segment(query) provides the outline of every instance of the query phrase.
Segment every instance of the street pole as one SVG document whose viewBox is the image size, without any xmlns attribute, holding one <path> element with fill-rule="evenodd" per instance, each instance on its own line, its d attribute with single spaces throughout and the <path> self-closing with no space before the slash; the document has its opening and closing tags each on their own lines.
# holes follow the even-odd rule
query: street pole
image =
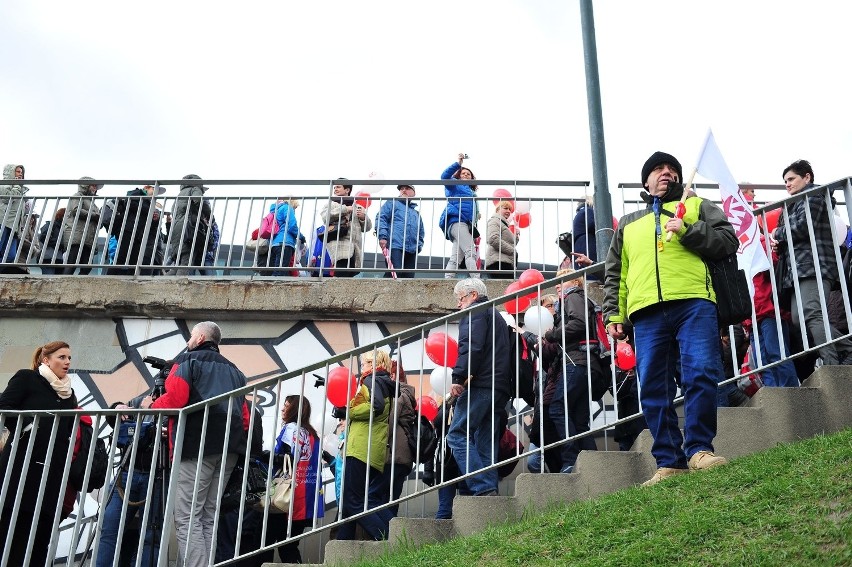
<svg viewBox="0 0 852 567">
<path fill-rule="evenodd" d="M 600 89 L 592 0 L 580 0 L 582 34 L 583 38 L 585 72 L 593 170 L 593 191 L 597 257 L 598 261 L 604 261 L 609 248 L 613 233 L 612 228 L 612 209 L 608 183 Z"/>
</svg>

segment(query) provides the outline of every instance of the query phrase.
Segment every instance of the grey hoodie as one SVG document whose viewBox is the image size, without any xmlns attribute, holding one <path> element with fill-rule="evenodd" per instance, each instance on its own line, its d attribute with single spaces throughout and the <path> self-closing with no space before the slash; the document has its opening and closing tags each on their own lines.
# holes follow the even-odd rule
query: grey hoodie
<svg viewBox="0 0 852 567">
<path fill-rule="evenodd" d="M 62 225 L 62 244 L 66 249 L 71 245 L 93 246 L 100 228 L 100 210 L 94 202 L 95 197 L 89 189 L 90 184 L 80 184 L 78 192 L 69 199 Z M 89 177 L 82 177 L 80 181 L 93 180 Z"/>
<path fill-rule="evenodd" d="M 13 230 L 13 234 L 17 234 L 21 220 L 24 214 L 26 201 L 23 197 L 29 190 L 27 187 L 22 185 L 19 179 L 15 185 L 0 185 L 0 226 L 4 227 L 8 227 Z M 23 170 L 24 166 L 17 164 L 9 164 L 4 167 L 3 174 L 3 179 L 15 179 L 15 169 L 20 166 Z"/>
</svg>

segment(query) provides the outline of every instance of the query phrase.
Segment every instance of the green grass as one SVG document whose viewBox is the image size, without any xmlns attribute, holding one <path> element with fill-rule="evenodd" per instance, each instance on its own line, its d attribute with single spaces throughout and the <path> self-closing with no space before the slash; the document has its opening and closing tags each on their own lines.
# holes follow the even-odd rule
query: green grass
<svg viewBox="0 0 852 567">
<path fill-rule="evenodd" d="M 672 478 L 654 487 L 628 489 L 595 500 L 563 506 L 469 537 L 415 549 L 403 549 L 387 556 L 357 564 L 390 567 L 434 566 L 583 565 L 605 566 L 690 565 L 714 566 L 719 565 L 852 565 L 852 429 L 834 435 L 819 437 L 736 460 L 728 466 L 704 472 Z"/>
</svg>

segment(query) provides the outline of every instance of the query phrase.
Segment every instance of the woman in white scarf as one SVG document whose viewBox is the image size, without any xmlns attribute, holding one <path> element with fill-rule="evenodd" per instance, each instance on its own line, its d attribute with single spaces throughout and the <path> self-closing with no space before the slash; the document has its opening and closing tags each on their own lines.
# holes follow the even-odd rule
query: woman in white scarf
<svg viewBox="0 0 852 567">
<path fill-rule="evenodd" d="M 67 375 L 71 362 L 70 345 L 61 341 L 54 341 L 38 348 L 34 353 L 31 368 L 19 370 L 11 379 L 6 389 L 0 396 L 0 412 L 11 410 L 41 412 L 37 427 L 32 415 L 5 415 L 5 425 L 10 431 L 9 439 L 0 457 L 0 478 L 8 477 L 9 483 L 3 498 L 0 514 L 0 549 L 9 548 L 9 565 L 23 565 L 33 519 L 37 519 L 30 561 L 30 565 L 45 565 L 57 505 L 66 492 L 62 480 L 75 416 L 57 417 L 44 411 L 75 409 L 78 404 Z M 14 529 L 10 531 L 13 509 L 17 499 L 20 503 Z M 24 468 L 25 456 L 30 445 L 32 449 L 31 458 Z M 52 450 L 48 451 L 54 426 L 56 427 Z M 36 507 L 39 493 L 43 493 L 43 500 L 40 507 Z"/>
</svg>

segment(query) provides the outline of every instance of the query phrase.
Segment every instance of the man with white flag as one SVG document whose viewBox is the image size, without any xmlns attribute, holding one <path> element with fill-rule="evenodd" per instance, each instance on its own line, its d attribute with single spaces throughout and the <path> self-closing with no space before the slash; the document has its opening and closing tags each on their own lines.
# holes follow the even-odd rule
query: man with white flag
<svg viewBox="0 0 852 567">
<path fill-rule="evenodd" d="M 735 231 L 722 210 L 710 201 L 697 197 L 682 199 L 684 192 L 681 164 L 673 155 L 656 151 L 644 164 L 640 175 L 645 191 L 640 195 L 648 207 L 625 215 L 619 222 L 606 258 L 604 309 L 608 332 L 614 339 L 623 339 L 627 322 L 633 323 L 637 372 L 642 410 L 653 438 L 652 453 L 659 468 L 644 485 L 652 485 L 673 476 L 726 464 L 726 458 L 714 454 L 713 442 L 717 429 L 718 383 L 724 380 L 715 292 L 709 284 L 706 261 L 722 259 L 734 253 L 738 247 Z M 675 367 L 680 370 L 680 386 L 684 396 L 683 432 L 673 403 L 676 390 Z"/>
<path fill-rule="evenodd" d="M 746 201 L 726 164 L 716 143 L 712 130 L 708 130 L 707 136 L 697 161 L 696 172 L 702 176 L 719 184 L 725 214 L 735 231 L 739 245 L 737 253 L 739 267 L 747 273 L 749 282 L 757 274 L 771 268 L 764 250 L 761 245 L 758 223 L 752 211 L 751 205 Z"/>
</svg>

